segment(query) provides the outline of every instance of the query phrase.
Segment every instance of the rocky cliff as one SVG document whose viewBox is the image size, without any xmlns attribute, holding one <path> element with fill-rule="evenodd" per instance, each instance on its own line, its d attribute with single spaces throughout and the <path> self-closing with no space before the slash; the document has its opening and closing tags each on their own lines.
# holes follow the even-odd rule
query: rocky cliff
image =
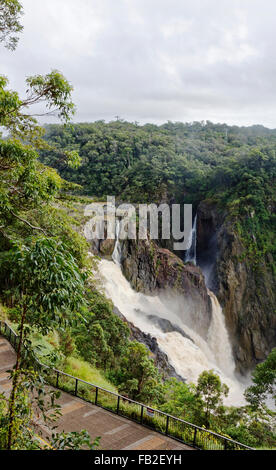
<svg viewBox="0 0 276 470">
<path fill-rule="evenodd" d="M 175 306 L 177 303 L 181 309 L 184 305 L 187 316 L 187 325 L 193 327 L 196 323 L 196 328 L 198 333 L 205 337 L 208 331 L 211 319 L 211 302 L 205 285 L 204 278 L 200 268 L 188 263 L 186 264 L 177 256 L 168 250 L 160 247 L 153 241 L 145 240 L 135 241 L 127 240 L 122 243 L 121 254 L 121 262 L 123 273 L 135 290 L 149 295 L 159 293 L 163 298 L 164 302 L 168 301 L 169 306 L 173 301 Z"/>
<path fill-rule="evenodd" d="M 258 362 L 264 359 L 276 343 L 276 280 L 272 265 L 272 260 L 268 257 L 262 260 L 257 266 L 253 266 L 251 261 L 247 258 L 243 259 L 245 248 L 233 224 L 224 211 L 219 210 L 216 205 L 208 201 L 202 201 L 198 208 L 197 255 L 199 264 L 206 275 L 207 283 L 216 293 L 225 314 L 227 327 L 231 337 L 237 367 L 241 372 L 245 372 L 252 368 Z"/>
</svg>

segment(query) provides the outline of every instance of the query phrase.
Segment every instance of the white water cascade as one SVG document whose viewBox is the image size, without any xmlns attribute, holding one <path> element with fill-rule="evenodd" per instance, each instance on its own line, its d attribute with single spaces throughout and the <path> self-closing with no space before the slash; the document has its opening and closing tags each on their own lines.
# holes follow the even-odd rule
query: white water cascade
<svg viewBox="0 0 276 470">
<path fill-rule="evenodd" d="M 178 374 L 190 382 L 196 383 L 199 374 L 204 370 L 214 369 L 220 376 L 223 382 L 229 386 L 230 390 L 229 396 L 225 400 L 225 404 L 232 405 L 240 405 L 244 403 L 243 394 L 243 387 L 236 378 L 234 374 L 234 363 L 231 346 L 226 328 L 223 314 L 219 303 L 214 293 L 210 291 L 208 292 L 212 303 L 212 319 L 206 339 L 199 335 L 196 330 L 196 325 L 192 328 L 187 326 L 187 314 L 185 300 L 162 298 L 158 296 L 148 296 L 134 291 L 122 273 L 120 262 L 121 257 L 119 237 L 119 227 L 116 226 L 117 239 L 112 257 L 114 261 L 101 260 L 99 264 L 99 272 L 103 281 L 104 290 L 107 296 L 127 319 L 140 329 L 156 338 L 160 348 L 166 353 L 170 362 Z M 153 314 L 160 318 L 168 320 L 182 329 L 187 337 L 176 331 L 164 332 L 147 317 Z M 179 303 L 182 307 L 179 312 Z"/>
<path fill-rule="evenodd" d="M 115 234 L 115 244 L 114 249 L 112 254 L 112 258 L 115 263 L 119 265 L 120 265 L 121 261 L 121 247 L 119 237 L 120 239 L 120 223 L 118 219 L 116 219 Z"/>
<path fill-rule="evenodd" d="M 197 232 L 196 234 L 197 226 L 197 213 L 196 215 L 193 224 L 192 230 L 189 236 L 188 244 L 188 248 L 186 252 L 185 261 L 188 262 L 193 262 L 196 266 L 196 252 Z"/>
</svg>

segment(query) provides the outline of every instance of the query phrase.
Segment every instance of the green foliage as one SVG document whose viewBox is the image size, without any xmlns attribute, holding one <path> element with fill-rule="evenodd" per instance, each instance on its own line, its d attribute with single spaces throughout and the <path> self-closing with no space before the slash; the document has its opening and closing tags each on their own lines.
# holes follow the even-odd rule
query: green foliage
<svg viewBox="0 0 276 470">
<path fill-rule="evenodd" d="M 50 391 L 49 402 L 46 398 L 43 379 L 30 369 L 26 370 L 22 369 L 17 371 L 12 371 L 13 381 L 16 374 L 17 378 L 17 391 L 14 402 L 15 410 L 15 416 L 13 422 L 13 426 L 14 432 L 17 437 L 13 440 L 12 447 L 13 450 L 26 449 L 28 450 L 39 449 L 39 443 L 35 435 L 33 428 L 34 416 L 33 407 L 35 400 L 37 404 L 37 414 L 47 425 L 51 425 L 57 418 L 59 414 L 59 407 L 52 406 L 59 393 L 55 391 Z M 1 424 L 0 429 L 0 450 L 7 449 L 8 437 L 10 421 L 9 410 L 9 402 L 5 395 L 0 395 L 0 420 Z M 37 400 L 33 399 L 36 395 L 39 399 Z M 48 411 L 52 414 L 47 414 Z"/>
<path fill-rule="evenodd" d="M 72 189 L 59 176 L 56 171 L 41 164 L 38 160 L 38 155 L 34 146 L 39 147 L 41 143 L 41 137 L 43 130 L 33 117 L 23 112 L 22 108 L 43 100 L 49 108 L 56 107 L 64 120 L 69 119 L 72 106 L 70 99 L 70 93 L 71 87 L 65 79 L 57 72 L 53 72 L 45 77 L 29 79 L 30 93 L 29 100 L 22 101 L 16 92 L 7 90 L 8 80 L 4 77 L 0 77 L 0 125 L 7 130 L 14 139 L 0 140 L 0 251 L 2 245 L 8 249 L 10 240 L 16 240 L 40 233 L 51 235 L 51 228 L 58 234 L 64 230 L 64 220 L 59 219 L 59 223 L 52 223 L 47 219 L 53 203 L 63 188 Z M 72 155 L 62 153 L 61 158 L 69 160 L 76 167 L 78 160 L 76 153 Z M 24 143 L 29 141 L 31 145 Z M 71 240 L 77 237 L 71 236 Z"/>
<path fill-rule="evenodd" d="M 219 418 L 220 420 L 220 428 L 222 428 L 227 435 L 240 442 L 253 447 L 260 447 L 264 445 L 271 448 L 275 446 L 276 441 L 274 416 L 276 415 L 272 411 L 265 409 L 254 410 L 251 406 L 246 406 L 242 407 L 233 407 L 227 408 L 225 407 Z"/>
<path fill-rule="evenodd" d="M 22 32 L 23 27 L 20 23 L 20 18 L 23 13 L 22 5 L 16 0 L 1 0 L 0 9 L 0 43 L 3 43 L 6 48 L 13 50 L 16 48 L 18 41 L 18 33 Z"/>
<path fill-rule="evenodd" d="M 247 388 L 245 395 L 247 400 L 254 408 L 258 407 L 263 406 L 267 399 L 273 399 L 276 405 L 276 347 L 270 353 L 264 362 L 257 365 L 252 375 L 252 379 L 253 385 Z"/>
<path fill-rule="evenodd" d="M 69 314 L 78 309 L 84 302 L 84 276 L 79 270 L 72 255 L 64 250 L 60 242 L 53 239 L 42 238 L 37 240 L 29 246 L 15 246 L 2 257 L 0 264 L 3 271 L 7 274 L 9 281 L 9 294 L 16 300 L 21 309 L 21 314 L 19 326 L 19 337 L 15 369 L 12 379 L 12 388 L 10 396 L 8 413 L 9 417 L 7 439 L 7 449 L 12 449 L 16 440 L 16 429 L 17 415 L 16 402 L 18 393 L 19 381 L 23 355 L 32 356 L 31 344 L 29 339 L 30 329 L 26 324 L 37 327 L 41 332 L 46 333 L 58 325 L 67 324 L 69 320 Z"/>
<path fill-rule="evenodd" d="M 24 107 L 34 103 L 45 102 L 46 104 L 46 109 L 51 111 L 54 110 L 58 112 L 58 117 L 66 122 L 69 121 L 71 115 L 74 114 L 75 107 L 71 99 L 71 93 L 73 88 L 59 71 L 55 70 L 44 76 L 40 75 L 29 77 L 26 79 L 28 99 L 23 103 Z"/>
<path fill-rule="evenodd" d="M 276 227 L 275 209 L 276 199 L 275 189 L 276 171 L 276 132 L 259 126 L 241 128 L 208 122 L 187 124 L 169 122 L 161 126 L 147 124 L 143 126 L 121 121 L 106 123 L 99 121 L 89 124 L 75 124 L 65 130 L 60 125 L 46 125 L 45 140 L 56 147 L 56 151 L 41 150 L 41 161 L 59 170 L 62 177 L 82 185 L 83 193 L 103 198 L 111 194 L 130 202 L 156 202 L 165 201 L 197 204 L 203 199 L 210 199 L 216 202 L 232 223 L 233 227 L 240 235 L 244 248 L 244 257 L 254 266 L 259 266 L 263 258 L 268 256 L 267 263 L 275 268 L 276 248 L 274 235 Z M 60 158 L 60 152 L 65 149 L 79 152 L 82 162 L 78 169 L 68 168 Z"/>
<path fill-rule="evenodd" d="M 210 421 L 211 413 L 214 413 L 217 409 L 223 402 L 223 397 L 228 395 L 229 389 L 226 384 L 222 384 L 219 376 L 212 370 L 208 371 L 203 371 L 198 378 L 197 386 L 196 388 L 197 394 L 202 400 L 204 404 L 203 406 L 205 414 L 205 424 L 208 429 L 210 426 Z"/>
<path fill-rule="evenodd" d="M 174 416 L 176 416 L 195 424 L 202 425 L 203 401 L 197 394 L 195 385 L 177 381 L 174 377 L 165 381 L 163 386 L 161 403 L 160 408 L 163 411 Z"/>
<path fill-rule="evenodd" d="M 125 323 L 113 314 L 111 303 L 103 295 L 94 289 L 86 290 L 87 307 L 81 310 L 81 314 L 84 321 L 73 327 L 74 338 L 80 355 L 86 360 L 93 364 L 97 363 L 98 367 L 106 369 L 107 366 L 115 368 L 120 361 L 120 357 L 123 353 L 127 345 L 127 341 L 129 334 L 129 329 Z"/>
<path fill-rule="evenodd" d="M 27 426 L 31 418 L 33 403 L 29 403 L 29 396 L 34 390 L 34 385 L 28 380 L 31 376 L 30 367 L 24 373 L 23 364 L 33 356 L 30 338 L 30 326 L 36 327 L 44 334 L 58 325 L 67 324 L 73 313 L 79 309 L 84 302 L 84 282 L 86 277 L 70 251 L 62 243 L 61 238 L 47 237 L 45 229 L 32 222 L 36 215 L 42 222 L 51 203 L 61 190 L 62 180 L 54 170 L 39 163 L 36 149 L 46 144 L 41 139 L 44 131 L 38 124 L 36 118 L 27 112 L 32 105 L 43 103 L 48 113 L 56 113 L 66 124 L 74 113 L 75 107 L 71 100 L 72 87 L 60 72 L 54 70 L 44 76 L 38 75 L 27 78 L 27 98 L 21 99 L 16 91 L 8 89 L 8 79 L 0 75 L 0 126 L 10 135 L 8 140 L 0 139 L 0 270 L 2 283 L 0 293 L 12 307 L 15 303 L 14 319 L 18 319 L 19 338 L 17 348 L 16 364 L 12 376 L 12 388 L 8 402 L 0 407 L 1 430 L 0 435 L 0 447 L 6 449 L 39 448 L 33 433 Z M 0 6 L 0 43 L 11 49 L 15 49 L 18 39 L 17 34 L 23 29 L 19 22 L 23 6 L 16 0 L 2 0 Z M 58 436 L 53 436 L 54 443 L 61 448 L 80 448 L 85 445 L 92 449 L 87 432 Z M 68 152 L 64 155 L 72 167 L 76 168 L 80 162 L 77 152 Z M 72 345 L 63 337 L 62 346 L 65 353 L 72 353 Z M 39 387 L 35 407 L 41 409 L 43 403 L 41 399 L 42 389 Z M 70 247 L 72 252 L 76 251 L 81 258 L 82 249 L 76 249 L 76 237 Z M 64 225 L 59 223 L 58 235 L 64 234 Z M 36 238 L 39 231 L 43 233 L 45 238 Z"/>
<path fill-rule="evenodd" d="M 54 431 L 56 423 L 61 414 L 57 400 L 60 396 L 60 392 L 53 389 L 46 388 L 44 379 L 36 372 L 29 368 L 11 372 L 18 375 L 17 386 L 17 390 L 15 402 L 15 409 L 14 430 L 17 438 L 13 441 L 12 450 L 28 450 L 53 449 L 58 450 L 73 449 L 77 450 L 82 449 L 95 449 L 99 443 L 99 437 L 92 443 L 90 437 L 86 431 L 67 433 L 58 433 Z M 9 428 L 8 400 L 5 395 L 0 394 L 0 450 L 7 450 L 7 440 Z M 42 435 L 42 427 L 48 430 L 50 435 L 47 446 L 45 440 L 41 440 Z M 39 422 L 44 424 L 41 428 L 38 424 Z"/>
<path fill-rule="evenodd" d="M 26 89 L 27 98 L 21 99 L 16 91 L 8 90 L 8 79 L 4 76 L 0 76 L 0 120 L 1 126 L 6 127 L 13 137 L 18 137 L 25 142 L 28 141 L 34 144 L 38 147 L 45 146 L 45 142 L 40 139 L 44 133 L 44 129 L 39 126 L 35 117 L 25 111 L 31 106 L 40 103 L 44 104 L 49 113 L 56 113 L 60 119 L 67 123 L 76 110 L 71 100 L 72 87 L 63 75 L 58 70 L 54 70 L 44 76 L 40 75 L 28 77 L 26 80 L 27 91 Z M 76 153 L 71 154 L 67 154 L 73 161 L 77 162 L 77 158 Z M 52 148 L 46 145 L 47 148 Z"/>
<path fill-rule="evenodd" d="M 69 182 L 83 185 L 83 193 L 100 198 L 112 194 L 133 202 L 156 202 L 165 201 L 197 203 L 206 198 L 216 201 L 232 222 L 245 248 L 243 258 L 249 260 L 251 265 L 261 270 L 261 261 L 265 256 L 275 273 L 275 225 L 276 133 L 260 126 L 241 128 L 198 122 L 187 124 L 169 122 L 163 126 L 130 124 L 122 121 L 65 126 L 46 126 L 46 140 L 42 140 L 44 131 L 29 110 L 32 105 L 43 102 L 47 113 L 55 113 L 67 124 L 75 109 L 71 100 L 72 86 L 58 70 L 26 78 L 27 97 L 23 100 L 16 91 L 9 89 L 8 79 L 0 75 L 0 124 L 9 134 L 9 138 L 0 140 L 0 294 L 12 308 L 8 314 L 19 324 L 20 340 L 30 350 L 36 339 L 35 352 L 45 348 L 49 363 L 59 362 L 67 372 L 92 382 L 103 381 L 103 373 L 97 374 L 93 365 L 105 370 L 105 374 L 125 395 L 149 403 L 160 405 L 164 410 L 201 425 L 209 426 L 253 445 L 275 442 L 269 415 L 253 414 L 252 408 L 228 410 L 222 404 L 222 396 L 227 394 L 227 389 L 212 371 L 201 373 L 197 387 L 171 380 L 164 383 L 145 345 L 129 341 L 129 329 L 113 312 L 113 306 L 94 287 L 85 293 L 83 266 L 87 267 L 86 243 L 75 230 L 77 223 L 70 218 L 59 202 L 73 202 L 62 190 L 81 190 L 77 185 L 64 182 L 56 171 L 44 165 L 54 166 Z M 31 370 L 22 371 L 22 359 L 19 348 L 16 368 L 13 374 L 13 388 L 9 405 L 2 396 L 0 402 L 0 447 L 33 449 L 39 447 L 36 437 L 29 429 L 32 417 L 29 391 L 35 388 Z M 22 27 L 19 22 L 23 7 L 15 0 L 2 0 L 0 7 L 0 42 L 11 49 L 15 48 Z M 257 369 L 248 395 L 253 405 L 261 403 L 268 394 L 274 394 L 275 378 L 275 365 L 270 357 L 269 364 Z M 52 435 L 54 448 L 67 449 L 93 448 L 98 442 L 90 444 L 87 432 Z M 38 331 L 45 334 L 54 329 L 59 332 L 52 351 L 44 337 L 34 338 Z M 36 402 L 45 419 L 47 415 L 43 404 L 41 383 L 38 384 Z M 113 410 L 117 403 L 100 393 L 101 404 Z M 126 400 L 123 405 L 126 415 L 134 417 L 136 412 Z M 72 392 L 73 380 L 62 378 L 64 389 Z M 79 390 L 86 397 L 92 393 L 83 383 Z M 164 431 L 164 425 L 155 417 L 157 429 Z M 43 163 L 38 161 L 38 149 Z M 34 374 L 36 382 L 42 379 Z M 78 322 L 68 321 L 78 317 Z M 194 437 L 186 435 L 188 441 Z"/>
<path fill-rule="evenodd" d="M 37 155 L 32 148 L 26 146 L 16 141 L 7 140 L 9 141 L 0 141 L 0 170 L 1 178 L 0 191 L 1 197 L 0 214 L 0 218 L 2 225 L 5 220 L 5 228 L 8 228 L 13 222 L 15 217 L 19 217 L 19 212 L 23 212 L 34 208 L 41 204 L 50 202 L 61 188 L 62 182 L 60 178 L 54 170 L 44 167 L 37 162 Z"/>
<path fill-rule="evenodd" d="M 101 387 L 116 393 L 117 389 L 115 385 L 110 382 L 104 375 L 101 370 L 93 366 L 88 362 L 79 357 L 68 357 L 61 365 L 63 371 L 73 376 L 78 377 L 83 380 L 87 382 L 95 384 Z M 79 384 L 80 390 L 83 385 Z M 71 390 L 74 391 L 74 389 Z"/>
<path fill-rule="evenodd" d="M 99 445 L 100 441 L 100 437 L 97 437 L 92 443 L 88 432 L 86 430 L 82 430 L 79 432 L 70 432 L 68 433 L 62 432 L 58 434 L 57 433 L 52 435 L 51 443 L 53 448 L 56 450 L 95 450 Z"/>
<path fill-rule="evenodd" d="M 73 257 L 62 245 L 60 241 L 53 239 L 42 238 L 29 245 L 16 246 L 7 253 L 0 261 L 1 270 L 9 276 L 10 283 L 9 288 L 9 292 L 22 308 L 27 310 L 27 320 L 30 325 L 34 325 L 46 334 L 48 330 L 68 321 L 68 317 L 70 313 L 76 311 L 84 302 L 84 283 L 86 275 L 80 271 Z"/>
<path fill-rule="evenodd" d="M 65 357 L 68 357 L 74 355 L 76 348 L 74 339 L 71 335 L 69 330 L 67 327 L 67 329 L 60 331 L 59 335 L 60 339 L 59 342 L 60 350 Z"/>
<path fill-rule="evenodd" d="M 121 361 L 120 382 L 119 390 L 123 394 L 133 399 L 143 401 L 157 399 L 159 391 L 160 377 L 157 369 L 154 364 L 153 360 L 149 358 L 148 350 L 144 345 L 136 341 L 133 341 L 129 343 L 124 356 Z"/>
</svg>

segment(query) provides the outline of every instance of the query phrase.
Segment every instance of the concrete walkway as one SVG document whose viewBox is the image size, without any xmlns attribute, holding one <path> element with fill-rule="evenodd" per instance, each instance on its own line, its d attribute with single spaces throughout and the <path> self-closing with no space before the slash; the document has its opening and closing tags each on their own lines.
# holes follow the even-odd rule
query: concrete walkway
<svg viewBox="0 0 276 470">
<path fill-rule="evenodd" d="M 61 391 L 61 396 L 58 402 L 61 406 L 62 415 L 57 424 L 57 431 L 79 431 L 85 428 L 89 433 L 92 440 L 100 435 L 100 450 L 194 450 L 194 449 L 148 429 L 138 424 L 79 399 Z M 15 354 L 13 349 L 6 339 L 0 336 L 0 393 L 9 394 L 11 387 L 7 370 L 12 368 L 15 362 Z M 44 435 L 47 441 L 47 433 L 51 434 L 51 431 L 46 428 L 41 426 Z"/>
</svg>

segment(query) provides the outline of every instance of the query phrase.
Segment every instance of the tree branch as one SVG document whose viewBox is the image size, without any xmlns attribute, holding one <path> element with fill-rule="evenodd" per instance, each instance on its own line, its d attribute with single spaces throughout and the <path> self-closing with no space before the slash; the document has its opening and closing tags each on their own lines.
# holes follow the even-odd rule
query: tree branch
<svg viewBox="0 0 276 470">
<path fill-rule="evenodd" d="M 46 235 L 47 235 L 46 231 L 40 227 L 35 226 L 34 227 L 31 223 L 15 214 L 13 211 L 10 211 L 12 215 L 22 222 L 29 226 L 31 228 L 35 230 L 37 230 L 41 231 Z"/>
</svg>

